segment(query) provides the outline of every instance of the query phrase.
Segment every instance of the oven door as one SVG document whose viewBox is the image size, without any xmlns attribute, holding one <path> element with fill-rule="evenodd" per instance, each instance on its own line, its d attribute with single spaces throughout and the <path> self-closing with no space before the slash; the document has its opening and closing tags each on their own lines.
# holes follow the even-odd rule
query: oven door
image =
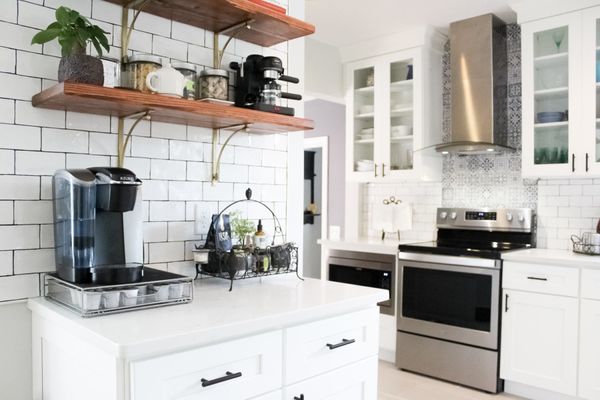
<svg viewBox="0 0 600 400">
<path fill-rule="evenodd" d="M 482 260 L 482 266 L 477 266 L 475 259 L 471 259 L 468 266 L 458 264 L 462 259 L 455 257 L 445 257 L 435 256 L 436 262 L 422 261 L 427 257 L 420 257 L 420 261 L 399 259 L 399 278 L 397 327 L 400 331 L 496 350 L 498 346 L 499 333 L 500 271 L 499 264 L 491 260 Z"/>
</svg>

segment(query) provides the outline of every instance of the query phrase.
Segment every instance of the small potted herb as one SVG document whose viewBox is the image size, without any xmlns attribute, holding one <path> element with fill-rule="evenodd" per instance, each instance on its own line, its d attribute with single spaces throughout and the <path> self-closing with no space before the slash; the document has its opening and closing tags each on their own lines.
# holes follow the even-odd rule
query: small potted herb
<svg viewBox="0 0 600 400">
<path fill-rule="evenodd" d="M 256 262 L 253 252 L 252 246 L 247 246 L 245 243 L 246 236 L 255 232 L 255 227 L 252 221 L 242 218 L 241 217 L 239 212 L 230 213 L 231 221 L 231 227 L 233 235 L 238 238 L 238 245 L 234 246 L 231 253 L 228 264 L 228 271 L 232 279 L 237 275 L 242 274 L 242 275 L 253 269 Z"/>
<path fill-rule="evenodd" d="M 104 81 L 103 65 L 100 59 L 86 54 L 87 43 L 92 43 L 101 58 L 104 49 L 108 52 L 110 48 L 106 34 L 99 26 L 91 24 L 89 20 L 74 10 L 61 6 L 55 12 L 56 21 L 52 23 L 44 30 L 36 34 L 32 39 L 31 44 L 43 44 L 57 39 L 61 47 L 62 57 L 59 64 L 58 77 L 59 83 L 64 81 L 102 85 Z"/>
<path fill-rule="evenodd" d="M 240 246 L 244 246 L 244 242 L 247 235 L 253 234 L 256 230 L 255 226 L 253 222 L 249 220 L 241 218 L 238 212 L 230 213 L 231 217 L 231 225 L 232 231 L 234 235 L 238 239 L 238 243 Z"/>
</svg>

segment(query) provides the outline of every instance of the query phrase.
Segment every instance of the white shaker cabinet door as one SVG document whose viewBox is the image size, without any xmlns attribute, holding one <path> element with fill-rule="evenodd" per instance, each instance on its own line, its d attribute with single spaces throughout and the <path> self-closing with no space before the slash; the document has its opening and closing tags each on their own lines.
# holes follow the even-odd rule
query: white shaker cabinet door
<svg viewBox="0 0 600 400">
<path fill-rule="evenodd" d="M 505 290 L 504 297 L 502 329 L 501 378 L 552 391 L 575 396 L 577 387 L 578 315 L 578 299 L 565 297 Z"/>
<path fill-rule="evenodd" d="M 600 301 L 583 299 L 581 303 L 580 359 L 579 378 L 579 396 L 586 399 L 593 400 L 600 400 Z"/>
<path fill-rule="evenodd" d="M 287 387 L 284 390 L 284 400 L 377 400 L 377 375 L 378 361 L 376 356 L 372 357 L 346 367 L 335 370 Z"/>
</svg>

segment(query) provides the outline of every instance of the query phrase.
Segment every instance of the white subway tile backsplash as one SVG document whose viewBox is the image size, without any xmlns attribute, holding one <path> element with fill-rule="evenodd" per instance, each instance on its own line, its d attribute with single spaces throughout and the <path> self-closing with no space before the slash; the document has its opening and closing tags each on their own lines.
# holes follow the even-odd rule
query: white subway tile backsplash
<svg viewBox="0 0 600 400">
<path fill-rule="evenodd" d="M 0 71 L 2 72 L 15 73 L 16 65 L 16 51 L 8 48 L 0 47 Z"/>
<path fill-rule="evenodd" d="M 55 258 L 54 249 L 39 249 L 35 250 L 16 250 L 14 253 L 14 274 L 27 274 L 34 273 L 51 272 L 55 270 Z"/>
<path fill-rule="evenodd" d="M 106 156 L 91 155 L 85 154 L 66 154 L 66 168 L 68 169 L 87 168 L 97 166 L 106 166 L 110 165 L 110 157 Z"/>
<path fill-rule="evenodd" d="M 14 170 L 15 158 L 13 150 L 0 150 L 0 174 L 13 174 Z"/>
<path fill-rule="evenodd" d="M 6 225 L 13 224 L 14 218 L 13 220 L 14 202 L 12 201 L 0 201 L 0 225 Z"/>
<path fill-rule="evenodd" d="M 149 221 L 181 221 L 185 220 L 185 202 L 163 201 L 151 201 L 149 208 Z"/>
<path fill-rule="evenodd" d="M 32 152 L 28 151 L 16 151 L 16 173 L 23 175 L 53 175 L 56 170 L 64 169 L 66 164 L 65 153 Z"/>
<path fill-rule="evenodd" d="M 81 14 L 87 17 L 91 17 L 91 4 L 92 0 L 45 0 L 45 7 L 58 8 L 61 6 L 64 6 L 73 9 L 77 10 Z"/>
<path fill-rule="evenodd" d="M 145 222 L 144 225 L 143 238 L 144 236 L 144 242 L 167 242 L 168 222 Z"/>
<path fill-rule="evenodd" d="M 66 113 L 66 125 L 68 129 L 76 129 L 88 131 L 105 132 L 110 132 L 110 125 L 111 121 L 109 116 L 89 114 L 73 112 L 70 111 Z"/>
<path fill-rule="evenodd" d="M 55 20 L 54 17 L 55 13 L 52 9 L 24 1 L 19 1 L 19 10 L 18 21 L 19 25 L 31 27 L 39 29 L 45 29 L 49 24 Z M 6 1 L 2 3 L 16 3 L 14 2 Z"/>
<path fill-rule="evenodd" d="M 202 200 L 203 198 L 202 194 L 203 186 L 203 182 L 175 182 L 171 181 L 173 182 L 169 182 L 169 200 L 173 201 L 194 200 Z"/>
<path fill-rule="evenodd" d="M 135 28 L 142 31 L 166 37 L 170 37 L 171 33 L 171 21 L 167 19 L 161 17 L 146 13 L 141 13 L 138 18 L 136 22 Z"/>
<path fill-rule="evenodd" d="M 117 155 L 118 139 L 118 135 L 114 134 L 106 133 L 108 134 L 103 133 L 91 132 L 89 135 L 89 154 L 112 155 Z"/>
<path fill-rule="evenodd" d="M 38 45 L 31 45 L 31 39 L 38 31 L 38 30 L 5 22 L 0 22 L 0 46 L 41 53 L 42 47 Z M 3 0 L 0 4 L 8 3 L 13 0 Z"/>
<path fill-rule="evenodd" d="M 118 5 L 109 3 L 103 0 L 93 0 L 92 9 L 92 16 L 94 19 L 103 21 L 117 25 L 121 25 L 122 12 L 122 8 Z"/>
<path fill-rule="evenodd" d="M 52 202 L 50 201 L 15 201 L 14 210 L 14 216 L 15 224 L 40 224 L 53 223 Z"/>
<path fill-rule="evenodd" d="M 162 243 L 149 243 L 149 259 L 150 263 L 158 263 L 174 261 L 183 261 L 185 256 L 185 247 L 184 242 L 166 242 Z"/>
<path fill-rule="evenodd" d="M 6 123 L 10 124 L 14 123 L 14 117 L 15 101 L 10 99 L 0 99 L 0 123 Z"/>
<path fill-rule="evenodd" d="M 188 47 L 186 43 L 181 41 L 171 39 L 163 36 L 153 35 L 153 52 L 154 54 L 163 56 L 178 60 L 187 60 L 187 55 Z"/>
<path fill-rule="evenodd" d="M 199 65 L 203 65 L 207 66 L 212 64 L 213 53 L 211 48 L 204 47 L 190 44 L 188 47 L 188 61 Z M 211 44 L 212 47 L 212 41 Z"/>
<path fill-rule="evenodd" d="M 0 301 L 23 299 L 30 297 L 35 297 L 39 296 L 39 274 L 28 274 L 26 275 L 20 275 L 1 277 L 0 280 Z"/>
<path fill-rule="evenodd" d="M 47 224 L 43 225 L 40 225 L 40 247 L 43 248 L 53 248 L 54 246 L 54 228 L 53 224 Z"/>
<path fill-rule="evenodd" d="M 203 149 L 204 147 L 202 143 L 188 142 L 187 141 L 171 140 L 170 143 L 170 159 L 175 160 L 203 161 Z"/>
<path fill-rule="evenodd" d="M 123 167 L 130 170 L 135 173 L 138 178 L 143 180 L 150 179 L 150 168 L 151 160 L 147 158 L 125 157 Z M 112 156 L 112 165 L 117 167 L 117 158 Z"/>
<path fill-rule="evenodd" d="M 194 162 L 187 162 L 187 181 L 211 181 L 211 169 L 212 167 L 210 163 Z"/>
<path fill-rule="evenodd" d="M 275 169 L 268 167 L 258 167 L 250 166 L 248 175 L 250 183 L 255 183 L 262 184 L 260 183 L 269 184 L 275 184 Z"/>
<path fill-rule="evenodd" d="M 24 76 L 6 73 L 0 73 L 0 97 L 24 100 L 30 100 L 33 95 L 41 91 L 41 78 Z"/>
<path fill-rule="evenodd" d="M 182 161 L 162 160 L 151 160 L 151 178 L 154 179 L 177 180 L 186 180 L 186 162 Z"/>
<path fill-rule="evenodd" d="M 194 221 L 186 221 L 184 222 L 169 222 L 168 227 L 168 240 L 174 242 L 178 241 L 199 240 L 201 239 L 201 235 L 195 234 L 194 229 Z"/>
<path fill-rule="evenodd" d="M 0 124 L 0 131 L 2 132 L 0 135 L 0 148 L 4 148 L 28 150 L 40 150 L 41 146 L 41 128 L 36 127 L 16 125 Z"/>
<path fill-rule="evenodd" d="M 39 248 L 39 225 L 14 225 L 12 226 L 0 226 L 0 250 L 32 249 Z"/>
<path fill-rule="evenodd" d="M 251 165 L 258 166 L 262 165 L 261 151 L 256 149 L 244 147 L 240 147 L 236 146 L 234 152 L 235 156 L 234 157 L 235 164 Z"/>
<path fill-rule="evenodd" d="M 129 46 L 130 50 L 134 50 L 138 52 L 145 53 L 152 53 L 152 35 L 148 33 L 143 32 L 136 30 L 134 30 L 131 35 L 130 40 Z M 116 31 L 115 37 L 120 37 L 120 31 Z"/>
<path fill-rule="evenodd" d="M 5 21 L 16 23 L 17 22 L 18 6 L 17 8 L 18 3 L 15 1 L 2 1 L 0 4 L 0 20 Z"/>
<path fill-rule="evenodd" d="M 0 200 L 31 199 L 39 199 L 40 195 L 40 176 L 24 176 L 4 175 L 0 175 L 0 194 Z"/>
<path fill-rule="evenodd" d="M 40 185 L 40 199 L 43 200 L 52 200 L 53 196 L 52 191 L 52 176 L 41 176 L 40 179 L 41 180 Z"/>
<path fill-rule="evenodd" d="M 214 201 L 224 201 L 233 199 L 233 184 L 220 182 L 213 185 L 209 182 L 203 182 L 203 192 L 204 196 L 203 200 Z"/>
<path fill-rule="evenodd" d="M 185 125 L 172 124 L 168 123 L 156 122 L 152 122 L 151 127 L 151 136 L 155 138 L 175 139 L 180 140 L 185 140 L 187 135 L 187 129 Z"/>
<path fill-rule="evenodd" d="M 57 73 L 60 59 L 58 57 L 21 51 L 17 51 L 17 74 L 38 78 L 43 78 L 57 80 Z"/>
<path fill-rule="evenodd" d="M 190 141 L 212 143 L 212 131 L 211 129 L 193 126 L 187 126 L 187 140 Z"/>
<path fill-rule="evenodd" d="M 142 185 L 142 195 L 144 200 L 168 200 L 169 186 L 169 181 L 153 180 L 145 180 Z"/>
<path fill-rule="evenodd" d="M 169 145 L 167 140 L 162 139 L 139 137 L 132 136 L 131 141 L 131 155 L 135 157 L 143 157 L 163 159 L 167 159 L 169 156 Z"/>
<path fill-rule="evenodd" d="M 0 253 L 0 276 L 12 275 L 13 273 L 13 252 L 11 251 L 3 251 L 1 252 Z"/>
<path fill-rule="evenodd" d="M 175 21 L 173 21 L 172 26 L 171 37 L 178 40 L 183 41 L 191 42 L 195 43 L 199 45 L 204 45 L 204 40 L 205 32 L 203 29 Z M 212 43 L 209 45 L 212 46 Z"/>
<path fill-rule="evenodd" d="M 36 108 L 33 107 L 30 101 L 16 101 L 16 116 L 15 120 L 17 124 L 61 128 L 65 128 L 65 111 Z"/>
<path fill-rule="evenodd" d="M 48 128 L 42 128 L 42 151 L 81 153 L 88 153 L 88 132 L 72 130 L 63 130 Z"/>
<path fill-rule="evenodd" d="M 229 164 L 225 164 L 221 163 L 220 166 L 220 182 L 248 182 L 248 166 L 243 165 Z"/>
</svg>

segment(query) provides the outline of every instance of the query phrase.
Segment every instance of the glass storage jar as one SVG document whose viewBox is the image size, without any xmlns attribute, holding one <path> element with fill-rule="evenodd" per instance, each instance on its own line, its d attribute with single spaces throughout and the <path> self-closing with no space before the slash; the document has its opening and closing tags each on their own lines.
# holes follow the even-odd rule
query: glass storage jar
<svg viewBox="0 0 600 400">
<path fill-rule="evenodd" d="M 196 89 L 196 82 L 197 80 L 196 65 L 184 62 L 173 62 L 171 66 L 181 73 L 187 79 L 184 89 L 183 97 L 190 100 L 195 100 L 197 96 Z"/>
<path fill-rule="evenodd" d="M 162 60 L 160 57 L 148 55 L 135 55 L 128 58 L 127 62 L 122 64 L 121 83 L 121 87 L 132 89 L 147 93 L 153 93 L 146 85 L 146 77 L 151 72 L 156 71 L 162 67 Z"/>
<path fill-rule="evenodd" d="M 228 101 L 228 88 L 229 74 L 226 70 L 216 69 L 207 69 L 202 71 L 201 70 L 199 81 L 199 98 L 202 99 L 208 98 Z"/>
</svg>

